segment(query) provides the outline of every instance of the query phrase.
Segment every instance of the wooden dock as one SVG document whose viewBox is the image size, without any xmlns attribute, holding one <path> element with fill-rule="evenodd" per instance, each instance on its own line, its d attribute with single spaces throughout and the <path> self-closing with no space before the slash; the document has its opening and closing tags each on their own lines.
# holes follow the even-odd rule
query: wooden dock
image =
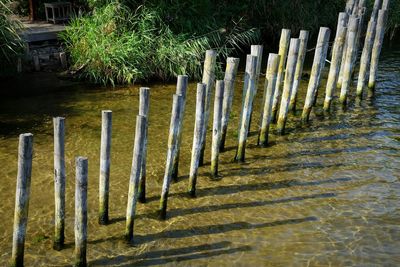
<svg viewBox="0 0 400 267">
<path fill-rule="evenodd" d="M 26 43 L 39 42 L 54 40 L 58 40 L 58 34 L 65 30 L 65 24 L 55 24 L 49 23 L 45 21 L 36 21 L 32 22 L 25 18 L 20 19 L 23 25 L 23 29 L 20 34 L 22 38 Z"/>
</svg>

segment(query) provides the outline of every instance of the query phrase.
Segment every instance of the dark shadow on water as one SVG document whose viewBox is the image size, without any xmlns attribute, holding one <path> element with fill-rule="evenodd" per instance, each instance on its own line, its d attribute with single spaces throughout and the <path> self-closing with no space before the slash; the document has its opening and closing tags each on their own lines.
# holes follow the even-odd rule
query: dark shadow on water
<svg viewBox="0 0 400 267">
<path fill-rule="evenodd" d="M 138 255 L 123 255 L 112 258 L 106 258 L 100 259 L 90 262 L 90 265 L 99 266 L 107 266 L 120 264 L 118 266 L 148 266 L 159 265 L 174 262 L 178 262 L 190 260 L 206 258 L 251 250 L 250 246 L 231 247 L 231 242 L 225 241 L 209 244 L 205 244 L 187 247 L 177 248 L 146 252 Z"/>
<path fill-rule="evenodd" d="M 229 232 L 239 230 L 246 230 L 286 225 L 304 223 L 304 222 L 317 221 L 317 217 L 311 215 L 310 217 L 282 220 L 270 222 L 260 223 L 236 222 L 232 223 L 200 226 L 187 229 L 179 229 L 166 231 L 147 235 L 143 236 L 137 236 L 137 240 L 139 244 L 143 243 L 148 242 L 162 238 L 173 238 L 171 239 L 180 238 L 191 237 L 204 235 L 217 234 Z"/>
<path fill-rule="evenodd" d="M 142 244 L 156 240 L 168 238 L 174 239 L 181 238 L 192 237 L 204 235 L 219 234 L 233 231 L 242 230 L 251 230 L 268 227 L 272 227 L 286 225 L 297 224 L 307 222 L 317 221 L 319 219 L 313 215 L 308 217 L 282 220 L 260 223 L 236 222 L 224 224 L 207 225 L 189 228 L 190 229 L 181 229 L 169 230 L 157 233 L 148 234 L 143 236 L 139 235 L 134 235 L 134 245 Z M 99 243 L 120 240 L 124 240 L 122 236 L 111 236 L 113 237 L 99 239 L 90 241 L 87 243 L 94 244 Z"/>
<path fill-rule="evenodd" d="M 259 191 L 266 190 L 279 189 L 297 186 L 315 186 L 325 184 L 344 182 L 350 181 L 351 179 L 347 177 L 343 177 L 339 178 L 335 178 L 323 180 L 311 181 L 299 181 L 294 179 L 271 182 L 267 182 L 250 184 L 241 184 L 227 185 L 215 187 L 200 188 L 196 190 L 197 198 L 207 196 L 232 194 L 241 192 L 250 191 Z M 185 192 L 180 192 L 171 194 L 170 193 L 170 197 L 188 197 L 188 194 Z M 159 200 L 159 196 L 155 196 L 148 198 L 148 202 L 152 201 Z"/>
<path fill-rule="evenodd" d="M 273 174 L 283 172 L 289 172 L 298 170 L 309 169 L 319 169 L 344 166 L 347 164 L 338 163 L 334 164 L 328 164 L 321 162 L 307 162 L 305 163 L 293 163 L 276 166 L 259 167 L 245 168 L 233 168 L 223 173 L 224 176 L 239 176 L 260 175 Z M 248 160 L 263 158 L 270 158 L 262 156 L 263 157 L 256 157 Z"/>
<path fill-rule="evenodd" d="M 258 201 L 242 203 L 234 203 L 222 204 L 207 206 L 200 207 L 188 209 L 175 209 L 168 211 L 168 218 L 195 214 L 200 213 L 211 212 L 230 209 L 239 208 L 246 208 L 259 207 L 276 204 L 299 201 L 310 199 L 318 199 L 335 197 L 337 195 L 334 193 L 323 193 L 321 194 L 317 194 L 301 196 L 265 201 Z"/>
<path fill-rule="evenodd" d="M 304 156 L 311 156 L 328 155 L 340 153 L 351 153 L 367 151 L 374 149 L 372 146 L 361 146 L 359 147 L 351 147 L 335 149 L 323 149 L 309 150 L 301 151 L 293 153 L 289 153 L 285 155 L 281 156 L 273 156 L 269 155 L 263 156 L 258 156 L 247 158 L 247 160 L 254 160 L 271 159 L 294 158 Z M 319 141 L 314 141 L 317 142 Z"/>
</svg>

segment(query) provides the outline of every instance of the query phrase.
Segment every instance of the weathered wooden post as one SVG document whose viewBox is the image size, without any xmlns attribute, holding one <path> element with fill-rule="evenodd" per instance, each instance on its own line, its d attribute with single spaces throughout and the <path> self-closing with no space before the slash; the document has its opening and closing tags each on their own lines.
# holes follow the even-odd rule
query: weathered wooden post
<svg viewBox="0 0 400 267">
<path fill-rule="evenodd" d="M 339 21 L 342 21 L 342 23 L 338 23 L 338 27 L 336 33 L 334 44 L 332 50 L 332 55 L 330 68 L 327 81 L 325 99 L 323 108 L 325 112 L 330 110 L 332 100 L 336 86 L 338 78 L 340 65 L 340 61 L 342 57 L 346 36 L 347 28 L 345 25 L 347 25 L 347 19 L 341 20 L 339 17 Z M 349 17 L 344 11 L 341 16 L 344 17 Z"/>
<path fill-rule="evenodd" d="M 136 125 L 133 151 L 132 166 L 130 176 L 128 196 L 128 200 L 126 214 L 126 220 L 125 237 L 128 242 L 133 242 L 134 216 L 135 218 L 139 186 L 139 182 L 141 170 L 143 155 L 143 151 L 145 140 L 145 136 L 147 124 L 147 117 L 140 115 L 136 115 Z"/>
<path fill-rule="evenodd" d="M 17 73 L 22 73 L 23 68 L 22 63 L 22 59 L 19 57 L 17 60 Z"/>
<path fill-rule="evenodd" d="M 67 67 L 67 62 L 66 53 L 64 52 L 60 52 L 59 55 L 61 65 L 63 69 L 66 69 Z"/>
<path fill-rule="evenodd" d="M 202 166 L 204 161 L 204 153 L 206 142 L 206 137 L 210 112 L 210 106 L 212 93 L 214 84 L 215 76 L 216 59 L 217 53 L 213 50 L 207 50 L 206 53 L 203 72 L 202 83 L 206 84 L 206 98 L 205 103 L 206 107 L 205 112 L 205 125 L 203 129 L 202 140 L 201 153 L 199 165 Z"/>
<path fill-rule="evenodd" d="M 346 13 L 348 13 L 350 16 L 355 5 L 355 2 L 357 1 L 353 0 L 348 0 L 346 4 L 346 9 L 345 7 Z"/>
<path fill-rule="evenodd" d="M 66 178 L 65 161 L 65 119 L 62 117 L 53 118 L 54 134 L 54 179 L 55 201 L 55 228 L 53 246 L 54 250 L 62 250 L 64 243 L 65 214 L 65 182 Z"/>
<path fill-rule="evenodd" d="M 356 45 L 357 33 L 359 25 L 359 20 L 356 16 L 351 16 L 349 20 L 347 38 L 348 42 L 347 44 L 346 59 L 344 63 L 344 68 L 342 85 L 339 99 L 341 104 L 346 104 L 348 92 L 351 82 L 352 68 L 353 70 L 354 64 L 353 57 L 355 57 L 355 49 Z"/>
<path fill-rule="evenodd" d="M 250 54 L 254 56 L 257 56 L 257 64 L 256 73 L 255 88 L 254 97 L 257 93 L 258 87 L 260 74 L 261 70 L 262 61 L 263 51 L 263 45 L 251 45 L 251 52 Z M 245 98 L 246 93 L 243 93 L 242 98 L 242 106 L 243 106 Z M 249 128 L 251 128 L 252 114 L 252 112 L 250 116 Z"/>
<path fill-rule="evenodd" d="M 278 134 L 284 134 L 285 127 L 289 108 L 289 103 L 293 86 L 295 72 L 299 53 L 300 39 L 292 38 L 290 42 L 288 58 L 286 67 L 284 83 L 284 88 L 282 94 L 280 109 L 277 124 L 277 130 Z"/>
<path fill-rule="evenodd" d="M 211 177 L 214 178 L 218 177 L 219 151 L 221 139 L 221 124 L 222 108 L 224 92 L 224 80 L 216 80 L 216 86 L 214 104 L 213 127 L 212 141 L 211 162 Z"/>
<path fill-rule="evenodd" d="M 109 220 L 109 190 L 110 168 L 111 140 L 112 132 L 112 110 L 103 110 L 102 113 L 101 143 L 100 154 L 100 164 L 99 187 L 99 208 L 98 221 L 100 225 L 106 225 Z"/>
<path fill-rule="evenodd" d="M 379 9 L 380 9 L 382 4 L 382 0 L 375 0 L 374 2 L 373 9 L 371 15 L 371 20 L 376 20 L 378 13 Z"/>
<path fill-rule="evenodd" d="M 40 71 L 40 60 L 38 56 L 36 55 L 34 55 L 33 58 L 33 62 L 35 71 Z"/>
<path fill-rule="evenodd" d="M 147 149 L 147 144 L 148 136 L 147 138 L 149 113 L 150 93 L 150 88 L 146 87 L 141 87 L 140 89 L 139 104 L 139 115 L 146 117 L 146 127 L 144 137 L 144 145 L 143 149 L 142 162 L 140 172 L 139 184 L 138 195 L 138 200 L 141 204 L 146 202 L 146 183 Z"/>
<path fill-rule="evenodd" d="M 265 102 L 263 104 L 263 109 L 258 139 L 258 145 L 265 147 L 268 145 L 268 138 L 269 130 L 271 119 L 272 105 L 274 93 L 275 90 L 278 71 L 280 60 L 280 55 L 270 53 L 268 59 L 266 74 L 266 79 L 264 91 L 265 98 Z"/>
<path fill-rule="evenodd" d="M 11 266 L 20 267 L 24 266 L 24 248 L 26 229 L 27 227 L 29 204 L 31 177 L 33 146 L 33 135 L 29 133 L 19 135 L 18 162 L 18 169 L 17 176 L 16 193 L 14 217 L 13 237 L 12 250 L 12 255 L 10 263 Z"/>
<path fill-rule="evenodd" d="M 311 110 L 314 103 L 320 80 L 321 73 L 323 68 L 326 57 L 329 41 L 330 33 L 330 29 L 325 27 L 321 27 L 319 33 L 318 39 L 315 51 L 314 59 L 308 86 L 307 93 L 303 110 L 302 117 L 303 123 L 308 121 Z"/>
<path fill-rule="evenodd" d="M 188 84 L 188 76 L 186 75 L 179 75 L 177 80 L 177 84 L 176 93 L 177 94 L 182 96 L 182 107 L 179 114 L 180 118 L 180 122 L 178 128 L 178 136 L 177 151 L 174 157 L 173 162 L 173 166 L 172 179 L 176 181 L 178 177 L 179 157 L 180 153 L 180 149 L 182 137 L 183 120 L 184 116 L 186 100 L 186 95 Z"/>
<path fill-rule="evenodd" d="M 358 4 L 358 10 L 357 15 L 359 19 L 359 23 L 358 27 L 356 40 L 355 51 L 354 50 L 355 55 L 353 58 L 353 66 L 355 65 L 358 57 L 358 52 L 361 41 L 361 36 L 364 26 L 364 17 L 366 9 L 366 0 L 360 0 Z M 353 67 L 352 74 L 353 76 L 354 69 Z"/>
<path fill-rule="evenodd" d="M 295 73 L 294 79 L 293 86 L 290 98 L 289 110 L 296 111 L 297 96 L 298 90 L 300 83 L 302 75 L 304 62 L 306 53 L 307 51 L 307 45 L 309 36 L 309 32 L 305 30 L 301 30 L 299 36 L 300 43 L 298 56 Z"/>
<path fill-rule="evenodd" d="M 204 125 L 204 117 L 206 89 L 206 85 L 203 83 L 197 83 L 196 107 L 196 117 L 195 122 L 193 142 L 191 156 L 190 172 L 189 177 L 189 183 L 188 192 L 190 196 L 195 197 L 196 195 L 196 186 L 198 169 L 199 165 L 201 144 L 202 133 Z"/>
<path fill-rule="evenodd" d="M 74 266 L 79 267 L 83 267 L 87 266 L 86 254 L 87 250 L 87 197 L 88 175 L 88 159 L 84 157 L 77 157 L 75 161 L 76 167 L 75 199 L 75 223 L 74 227 L 75 235 L 75 261 Z"/>
<path fill-rule="evenodd" d="M 249 123 L 252 110 L 252 105 L 254 96 L 255 86 L 255 81 L 257 62 L 257 56 L 247 55 L 245 76 L 246 74 L 248 81 L 248 87 L 246 91 L 246 98 L 243 107 L 242 118 L 240 122 L 239 133 L 239 142 L 235 158 L 235 160 L 239 161 L 244 162 L 245 158 L 245 152 L 246 142 L 248 134 L 249 128 Z"/>
<path fill-rule="evenodd" d="M 227 62 L 224 80 L 224 88 L 223 107 L 222 111 L 221 140 L 220 151 L 224 151 L 227 131 L 232 105 L 233 98 L 234 92 L 234 85 L 236 77 L 239 64 L 239 58 L 234 58 L 231 57 L 227 58 Z"/>
<path fill-rule="evenodd" d="M 371 64 L 369 76 L 369 80 L 368 87 L 372 93 L 374 89 L 376 84 L 376 76 L 378 67 L 379 59 L 380 54 L 382 47 L 385 31 L 387 21 L 388 11 L 383 9 L 378 11 L 378 15 L 376 31 L 371 57 Z"/>
<path fill-rule="evenodd" d="M 280 55 L 280 64 L 279 64 L 277 80 L 274 95 L 272 107 L 272 113 L 271 117 L 273 122 L 276 120 L 276 116 L 278 109 L 280 93 L 280 89 L 282 86 L 284 74 L 289 45 L 291 32 L 289 29 L 282 29 L 279 46 L 279 50 L 278 54 Z"/>
<path fill-rule="evenodd" d="M 376 28 L 376 20 L 372 19 L 369 21 L 367 30 L 365 38 L 364 46 L 361 57 L 359 73 L 357 87 L 357 96 L 362 99 L 363 90 L 366 85 L 367 71 L 369 68 L 370 61 L 373 44 L 374 36 L 375 38 Z"/>
<path fill-rule="evenodd" d="M 390 2 L 390 0 L 383 0 L 382 6 L 382 10 L 388 10 Z"/>
<path fill-rule="evenodd" d="M 162 189 L 160 202 L 159 215 L 162 220 L 166 219 L 166 215 L 168 196 L 170 184 L 172 176 L 173 166 L 173 159 L 177 151 L 178 135 L 178 131 L 180 120 L 180 113 L 182 108 L 183 100 L 181 95 L 174 94 L 173 99 L 172 113 L 171 118 L 169 134 L 167 155 L 165 172 L 164 177 Z"/>
</svg>

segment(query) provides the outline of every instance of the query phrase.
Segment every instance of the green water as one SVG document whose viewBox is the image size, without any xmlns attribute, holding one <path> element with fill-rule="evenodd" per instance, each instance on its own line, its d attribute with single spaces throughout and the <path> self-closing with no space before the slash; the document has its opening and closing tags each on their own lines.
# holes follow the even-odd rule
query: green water
<svg viewBox="0 0 400 267">
<path fill-rule="evenodd" d="M 220 157 L 220 181 L 209 180 L 210 142 L 206 150 L 206 166 L 199 168 L 198 196 L 195 200 L 186 197 L 195 112 L 195 82 L 189 85 L 183 135 L 179 182 L 172 184 L 167 221 L 160 221 L 155 218 L 164 172 L 171 107 L 175 85 L 151 84 L 148 152 L 148 203 L 138 205 L 138 214 L 135 223 L 135 246 L 127 245 L 123 239 L 124 222 L 133 145 L 135 118 L 138 111 L 138 85 L 117 89 L 89 87 L 85 85 L 51 80 L 43 82 L 42 78 L 20 80 L 15 89 L 31 90 L 29 97 L 3 96 L 0 101 L 0 219 L 0 264 L 4 266 L 11 256 L 11 249 L 18 139 L 19 133 L 28 132 L 34 133 L 34 151 L 31 194 L 25 252 L 25 266 L 68 266 L 73 262 L 74 184 L 74 157 L 80 155 L 89 157 L 89 182 L 88 263 L 93 266 L 151 266 L 155 265 L 216 266 L 395 266 L 400 264 L 400 151 L 400 45 L 387 46 L 382 54 L 375 98 L 371 101 L 355 102 L 353 96 L 347 111 L 341 111 L 336 105 L 331 116 L 323 116 L 320 110 L 326 79 L 322 83 L 317 112 L 312 114 L 310 126 L 300 126 L 299 115 L 289 117 L 287 135 L 279 137 L 272 134 L 270 148 L 255 147 L 257 124 L 253 123 L 244 164 L 232 163 L 237 143 L 236 134 L 243 79 L 241 75 L 237 82 L 232 117 L 228 132 L 227 149 Z M 51 249 L 54 223 L 52 116 L 66 116 L 66 155 L 67 181 L 66 204 L 66 249 L 59 252 Z M 113 124 L 110 197 L 110 226 L 97 225 L 97 210 L 101 115 L 101 109 L 111 109 L 113 113 Z M 299 108 L 303 105 L 307 81 L 301 81 Z M 257 98 L 253 117 L 258 119 L 261 99 Z"/>
</svg>

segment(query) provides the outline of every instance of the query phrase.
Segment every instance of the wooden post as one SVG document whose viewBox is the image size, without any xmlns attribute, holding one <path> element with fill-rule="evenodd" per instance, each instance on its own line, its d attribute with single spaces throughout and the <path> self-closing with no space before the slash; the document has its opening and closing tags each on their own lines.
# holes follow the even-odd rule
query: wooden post
<svg viewBox="0 0 400 267">
<path fill-rule="evenodd" d="M 287 119 L 288 112 L 289 108 L 289 103 L 293 86 L 295 72 L 299 53 L 300 39 L 292 38 L 290 42 L 288 58 L 286 67 L 284 84 L 284 88 L 282 94 L 280 109 L 278 119 L 277 126 L 277 130 L 278 134 L 284 134 L 285 126 Z"/>
<path fill-rule="evenodd" d="M 34 67 L 35 71 L 40 71 L 40 61 L 38 56 L 36 55 L 34 55 L 33 58 Z"/>
<path fill-rule="evenodd" d="M 216 51 L 212 50 L 207 50 L 205 59 L 203 72 L 202 83 L 206 84 L 206 95 L 205 106 L 206 104 L 205 113 L 205 125 L 203 129 L 202 140 L 201 153 L 199 165 L 202 166 L 204 162 L 204 153 L 206 142 L 206 137 L 207 131 L 210 112 L 210 106 L 212 93 L 214 84 L 215 76 L 216 57 L 217 55 Z"/>
<path fill-rule="evenodd" d="M 346 13 L 348 13 L 350 16 L 351 14 L 353 9 L 356 1 L 354 0 L 348 0 L 346 4 L 346 9 L 345 7 Z"/>
<path fill-rule="evenodd" d="M 251 55 L 256 56 L 257 56 L 257 62 L 256 73 L 255 90 L 255 94 L 257 93 L 258 87 L 258 83 L 261 71 L 262 60 L 263 50 L 263 45 L 251 45 Z"/>
<path fill-rule="evenodd" d="M 362 99 L 363 90 L 366 85 L 367 71 L 369 68 L 370 61 L 373 44 L 374 36 L 375 38 L 376 28 L 376 20 L 372 19 L 369 21 L 367 30 L 365 38 L 364 46 L 361 57 L 359 73 L 357 87 L 357 96 Z"/>
<path fill-rule="evenodd" d="M 143 149 L 142 162 L 140 172 L 139 184 L 138 195 L 138 200 L 141 204 L 146 202 L 146 178 L 147 158 L 147 154 L 148 126 L 149 112 L 150 92 L 150 88 L 146 87 L 141 87 L 140 89 L 139 104 L 139 115 L 146 117 L 147 121 L 146 122 L 146 127 L 144 137 L 144 145 Z"/>
<path fill-rule="evenodd" d="M 190 196 L 195 197 L 196 195 L 196 190 L 197 174 L 199 165 L 201 144 L 202 133 L 204 125 L 204 119 L 205 115 L 204 113 L 205 107 L 206 85 L 203 83 L 197 83 L 196 110 L 196 116 L 193 141 L 192 150 L 191 162 L 190 166 L 189 183 L 188 192 Z"/>
<path fill-rule="evenodd" d="M 59 53 L 60 61 L 61 65 L 63 69 L 67 69 L 67 61 L 66 54 L 65 52 L 61 52 Z"/>
<path fill-rule="evenodd" d="M 19 58 L 17 60 L 17 73 L 22 73 L 23 68 L 22 65 L 22 60 L 23 59 Z"/>
<path fill-rule="evenodd" d="M 298 56 L 295 73 L 294 79 L 293 86 L 290 98 L 289 110 L 295 111 L 296 109 L 297 97 L 298 90 L 300 83 L 302 75 L 304 62 L 306 53 L 307 51 L 307 45 L 309 36 L 309 32 L 301 29 L 299 37 L 300 43 Z"/>
<path fill-rule="evenodd" d="M 219 151 L 221 139 L 221 122 L 222 110 L 224 91 L 224 80 L 216 80 L 216 86 L 214 104 L 213 127 L 212 141 L 211 162 L 211 178 L 217 178 L 218 176 Z"/>
<path fill-rule="evenodd" d="M 325 112 L 330 110 L 332 100 L 336 86 L 338 78 L 340 65 L 340 61 L 342 57 L 346 36 L 347 29 L 345 25 L 347 25 L 347 19 L 343 20 L 342 19 L 342 23 L 338 23 L 338 28 L 336 32 L 336 36 L 332 50 L 332 55 L 330 68 L 327 81 L 325 99 L 323 108 Z M 342 16 L 349 17 L 344 11 Z M 339 20 L 340 22 L 340 17 Z"/>
<path fill-rule="evenodd" d="M 356 16 L 351 16 L 349 20 L 348 29 L 347 40 L 348 40 L 347 44 L 346 59 L 344 63 L 344 68 L 342 85 L 340 95 L 340 103 L 346 104 L 349 87 L 351 82 L 351 78 L 353 66 L 353 57 L 355 57 L 355 48 L 356 44 L 357 34 L 359 24 L 359 20 Z"/>
<path fill-rule="evenodd" d="M 224 80 L 224 88 L 223 107 L 222 111 L 221 140 L 220 151 L 224 151 L 228 124 L 229 123 L 230 113 L 231 111 L 234 92 L 234 85 L 236 77 L 239 64 L 239 58 L 234 58 L 230 57 L 227 58 L 227 62 Z"/>
<path fill-rule="evenodd" d="M 16 189 L 15 209 L 14 214 L 13 240 L 12 247 L 12 256 L 10 266 L 16 267 L 20 267 L 24 266 L 24 248 L 26 229 L 27 227 L 29 204 L 32 162 L 33 146 L 33 135 L 29 133 L 19 135 L 18 163 L 18 167 Z"/>
<path fill-rule="evenodd" d="M 79 267 L 83 267 L 87 266 L 86 254 L 87 248 L 87 197 L 88 175 L 88 159 L 84 157 L 77 157 L 75 161 L 76 165 L 76 172 L 75 195 L 75 223 L 74 227 L 75 235 L 75 262 L 74 266 Z"/>
<path fill-rule="evenodd" d="M 272 107 L 272 113 L 271 117 L 273 122 L 276 121 L 276 117 L 278 109 L 280 93 L 280 89 L 282 85 L 284 74 L 289 45 L 291 32 L 289 29 L 282 29 L 281 37 L 280 39 L 279 50 L 278 54 L 280 55 L 280 64 L 279 64 L 277 80 L 274 95 Z"/>
<path fill-rule="evenodd" d="M 380 9 L 382 4 L 382 0 L 375 0 L 374 2 L 373 9 L 371 15 L 371 20 L 375 20 L 375 22 L 378 14 L 379 9 Z"/>
<path fill-rule="evenodd" d="M 65 214 L 65 182 L 66 178 L 65 161 L 65 123 L 65 119 L 62 117 L 53 118 L 54 132 L 54 181 L 55 203 L 55 227 L 53 248 L 56 250 L 62 250 L 64 243 Z"/>
<path fill-rule="evenodd" d="M 145 136 L 147 124 L 147 117 L 140 115 L 136 115 L 136 124 L 134 144 L 133 152 L 132 165 L 130 176 L 128 196 L 128 200 L 126 214 L 126 220 L 125 237 L 128 242 L 133 242 L 134 216 L 135 218 L 139 186 L 139 182 L 141 170 L 143 155 L 143 151 L 145 140 Z"/>
<path fill-rule="evenodd" d="M 172 176 L 173 166 L 173 159 L 177 151 L 178 135 L 178 131 L 180 120 L 180 113 L 182 108 L 183 100 L 182 96 L 174 94 L 173 99 L 173 103 L 169 134 L 167 155 L 165 172 L 164 177 L 161 195 L 160 203 L 160 207 L 159 211 L 160 219 L 165 220 L 166 218 L 167 203 L 170 184 Z"/>
<path fill-rule="evenodd" d="M 262 114 L 260 130 L 259 129 L 258 145 L 265 147 L 268 145 L 268 138 L 269 130 L 271 119 L 272 105 L 274 93 L 275 90 L 278 71 L 280 60 L 280 55 L 270 53 L 268 59 L 266 74 L 266 79 L 264 91 L 265 98 L 265 102 L 263 104 L 263 110 Z"/>
<path fill-rule="evenodd" d="M 177 80 L 177 84 L 176 93 L 177 94 L 182 96 L 182 107 L 179 114 L 180 118 L 180 122 L 178 128 L 178 136 L 177 151 L 173 160 L 173 166 L 172 179 L 176 181 L 178 177 L 179 157 L 180 153 L 180 149 L 182 137 L 183 120 L 184 116 L 186 100 L 186 95 L 188 84 L 188 76 L 186 75 L 179 75 Z"/>
<path fill-rule="evenodd" d="M 368 88 L 373 92 L 374 89 L 376 84 L 376 76 L 378 67 L 379 59 L 380 54 L 383 42 L 385 31 L 387 21 L 388 11 L 383 9 L 378 11 L 378 15 L 376 31 L 371 57 L 371 65 L 370 70 Z"/>
<path fill-rule="evenodd" d="M 108 224 L 109 218 L 109 190 L 110 168 L 111 139 L 112 133 L 112 110 L 103 110 L 102 113 L 101 143 L 100 156 L 100 164 L 99 187 L 99 208 L 98 221 L 100 225 L 104 225 Z"/>
<path fill-rule="evenodd" d="M 366 0 L 360 0 L 358 6 L 358 10 L 357 15 L 359 19 L 359 23 L 357 33 L 355 49 L 354 53 L 355 55 L 353 58 L 353 66 L 355 66 L 358 56 L 358 52 L 361 41 L 361 36 L 364 26 L 364 17 L 366 9 Z M 353 76 L 354 69 L 353 67 L 352 74 Z"/>
<path fill-rule="evenodd" d="M 320 80 L 321 73 L 323 68 L 326 57 L 329 41 L 330 33 L 330 29 L 325 27 L 321 27 L 319 33 L 318 39 L 315 51 L 314 59 L 308 86 L 307 93 L 303 110 L 302 117 L 303 122 L 307 122 L 309 120 L 309 116 L 313 105 L 315 101 L 315 97 L 317 92 Z"/>
<path fill-rule="evenodd" d="M 260 76 L 262 61 L 263 49 L 263 45 L 251 45 L 251 55 L 256 56 L 257 56 L 257 65 L 256 72 L 255 89 L 254 96 L 257 94 L 259 78 Z M 252 114 L 253 113 L 250 114 L 249 129 L 251 128 Z M 244 100 L 246 94 L 244 93 L 242 96 L 242 105 L 243 107 Z"/>
<path fill-rule="evenodd" d="M 244 162 L 245 158 L 245 152 L 246 142 L 248 134 L 249 128 L 249 123 L 252 110 L 252 106 L 255 88 L 255 84 L 257 61 L 257 56 L 247 55 L 246 66 L 246 70 L 245 74 L 248 80 L 248 87 L 246 91 L 246 98 L 243 106 L 243 110 L 242 114 L 243 114 L 240 124 L 239 138 L 239 142 L 235 158 L 235 160 L 239 161 Z"/>
<path fill-rule="evenodd" d="M 390 2 L 390 0 L 383 0 L 382 6 L 382 10 L 388 10 Z"/>
</svg>

